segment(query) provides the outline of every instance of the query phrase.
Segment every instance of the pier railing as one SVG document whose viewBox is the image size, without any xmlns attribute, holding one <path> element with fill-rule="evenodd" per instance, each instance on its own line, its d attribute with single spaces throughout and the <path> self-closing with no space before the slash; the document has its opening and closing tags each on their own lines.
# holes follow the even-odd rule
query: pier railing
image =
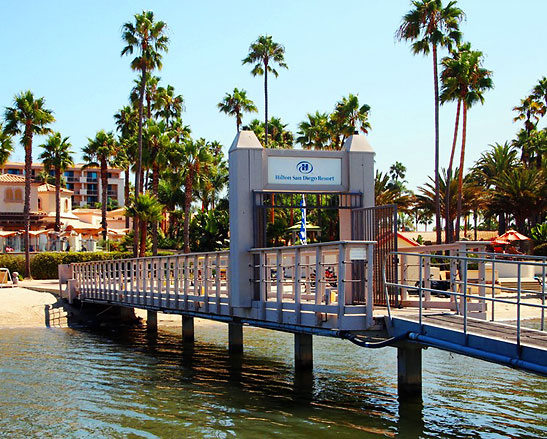
<svg viewBox="0 0 547 439">
<path fill-rule="evenodd" d="M 249 292 L 252 296 L 251 307 L 236 307 L 232 305 L 229 283 L 229 252 L 225 251 L 79 263 L 71 264 L 77 300 L 106 303 L 177 313 L 209 314 L 210 319 L 219 316 L 269 322 L 282 325 L 295 325 L 328 329 L 363 330 L 373 326 L 373 242 L 363 241 L 342 241 L 301 246 L 255 249 L 250 250 L 254 262 L 249 267 Z"/>
<path fill-rule="evenodd" d="M 283 247 L 251 249 L 254 259 L 252 270 L 252 280 L 254 288 L 254 298 L 260 309 L 260 314 L 263 319 L 283 319 L 285 314 L 292 316 L 295 324 L 304 324 L 304 318 L 330 320 L 337 320 L 337 327 L 346 327 L 342 322 L 358 315 L 365 318 L 366 329 L 373 325 L 373 250 L 375 241 L 340 241 L 334 242 Z"/>
<path fill-rule="evenodd" d="M 90 262 L 72 264 L 74 277 L 78 286 L 79 298 L 109 302 L 118 302 L 130 305 L 175 310 L 201 310 L 208 312 L 214 309 L 219 313 L 222 305 L 228 307 L 229 288 L 228 277 L 229 251 L 194 253 L 166 256 Z"/>
<path fill-rule="evenodd" d="M 517 345 L 521 344 L 522 328 L 545 330 L 546 298 L 545 278 L 547 270 L 547 262 L 545 258 L 529 257 L 522 255 L 501 255 L 484 252 L 466 252 L 458 256 L 426 254 L 406 252 L 393 252 L 390 257 L 397 257 L 407 265 L 400 268 L 407 273 L 399 283 L 385 282 L 388 287 L 399 289 L 402 299 L 401 303 L 409 310 L 415 306 L 420 326 L 428 310 L 443 309 L 447 312 L 462 316 L 462 331 L 467 336 L 469 318 L 477 318 L 494 322 L 501 322 L 515 328 Z M 506 267 L 511 267 L 515 274 L 515 285 L 510 287 L 499 282 L 496 266 L 502 264 Z M 523 276 L 525 269 L 539 274 L 536 279 L 541 288 L 537 289 L 524 288 L 525 282 L 531 278 Z M 432 267 L 446 268 L 451 274 L 444 282 L 431 277 Z M 416 266 L 416 279 L 408 276 L 409 266 Z M 409 300 L 409 296 L 416 296 L 415 300 Z M 388 313 L 391 318 L 391 311 L 388 307 Z"/>
</svg>

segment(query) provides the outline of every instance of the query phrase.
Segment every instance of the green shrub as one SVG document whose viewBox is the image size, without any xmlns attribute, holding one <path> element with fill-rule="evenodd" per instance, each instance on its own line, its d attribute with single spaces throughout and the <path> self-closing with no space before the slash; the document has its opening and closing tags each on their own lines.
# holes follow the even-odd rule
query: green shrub
<svg viewBox="0 0 547 439">
<path fill-rule="evenodd" d="M 24 275 L 25 269 L 25 257 L 22 255 L 14 255 L 4 254 L 0 256 L 0 268 L 6 268 L 11 272 L 9 273 L 17 272 Z"/>
<path fill-rule="evenodd" d="M 547 243 L 543 243 L 534 247 L 533 252 L 534 255 L 539 256 L 547 256 Z"/>
<path fill-rule="evenodd" d="M 124 259 L 133 257 L 132 253 L 128 252 L 49 252 L 43 252 L 35 255 L 31 260 L 31 272 L 34 279 L 58 279 L 58 265 L 76 263 L 96 261 Z M 172 255 L 172 252 L 163 251 L 158 253 L 158 256 L 165 256 Z M 22 268 L 20 272 L 24 272 L 24 257 L 20 256 L 22 259 Z M 147 257 L 152 255 L 147 253 Z"/>
</svg>

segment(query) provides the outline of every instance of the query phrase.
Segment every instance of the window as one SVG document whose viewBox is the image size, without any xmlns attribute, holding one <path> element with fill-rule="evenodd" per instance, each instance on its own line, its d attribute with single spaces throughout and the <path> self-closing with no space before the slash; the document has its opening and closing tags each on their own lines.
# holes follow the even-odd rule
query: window
<svg viewBox="0 0 547 439">
<path fill-rule="evenodd" d="M 13 191 L 11 188 L 7 188 L 5 192 L 5 200 L 8 201 L 13 201 L 14 198 Z"/>
<path fill-rule="evenodd" d="M 38 210 L 42 210 L 42 202 L 41 198 L 38 198 Z"/>
<path fill-rule="evenodd" d="M 68 212 L 70 210 L 69 207 L 69 200 L 67 199 L 65 199 L 65 210 L 63 211 Z"/>
<path fill-rule="evenodd" d="M 23 199 L 23 193 L 22 189 L 18 188 L 14 190 L 14 200 L 17 201 L 22 201 Z"/>
<path fill-rule="evenodd" d="M 16 169 L 8 169 L 7 172 L 8 174 L 15 175 L 21 175 L 23 174 L 22 170 Z"/>
</svg>

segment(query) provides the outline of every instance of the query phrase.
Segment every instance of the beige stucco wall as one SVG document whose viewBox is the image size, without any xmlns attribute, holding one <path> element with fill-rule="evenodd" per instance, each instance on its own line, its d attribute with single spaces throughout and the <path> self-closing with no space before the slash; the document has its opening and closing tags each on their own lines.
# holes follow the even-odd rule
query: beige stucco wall
<svg viewBox="0 0 547 439">
<path fill-rule="evenodd" d="M 24 184 L 15 184 L 0 184 L 0 212 L 7 212 L 22 213 L 24 210 Z M 31 188 L 30 211 L 38 211 L 37 194 L 37 186 L 32 184 Z M 8 200 L 9 190 L 13 195 L 12 200 Z M 20 195 L 20 198 L 17 196 Z"/>
<path fill-rule="evenodd" d="M 55 191 L 49 191 L 47 192 L 38 192 L 38 197 L 41 201 L 41 207 L 40 211 L 48 213 L 56 211 L 55 198 Z M 60 196 L 61 200 L 61 213 L 69 212 L 72 210 L 71 199 L 70 195 L 64 194 L 61 192 Z M 68 202 L 68 208 L 66 207 Z"/>
</svg>

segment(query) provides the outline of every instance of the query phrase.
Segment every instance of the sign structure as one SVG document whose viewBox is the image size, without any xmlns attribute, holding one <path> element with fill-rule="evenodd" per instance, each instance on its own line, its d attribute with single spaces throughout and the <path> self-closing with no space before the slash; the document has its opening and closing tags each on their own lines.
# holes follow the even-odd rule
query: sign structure
<svg viewBox="0 0 547 439">
<path fill-rule="evenodd" d="M 268 156 L 268 184 L 283 185 L 309 185 L 314 186 L 325 185 L 338 186 L 342 185 L 342 158 L 320 158 L 288 157 Z"/>
</svg>

